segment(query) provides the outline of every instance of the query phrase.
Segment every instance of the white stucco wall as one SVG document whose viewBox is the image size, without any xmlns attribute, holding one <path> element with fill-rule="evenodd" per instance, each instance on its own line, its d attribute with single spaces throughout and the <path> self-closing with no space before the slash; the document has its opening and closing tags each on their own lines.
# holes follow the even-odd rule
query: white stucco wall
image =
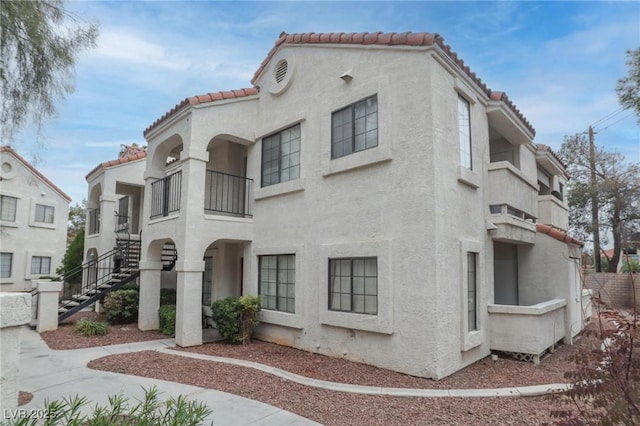
<svg viewBox="0 0 640 426">
<path fill-rule="evenodd" d="M 11 277 L 0 278 L 0 291 L 20 291 L 31 290 L 31 280 L 42 275 L 31 275 L 31 262 L 33 256 L 51 257 L 50 272 L 42 276 L 55 276 L 66 249 L 66 242 L 69 201 L 62 196 L 59 191 L 47 183 L 10 153 L 4 151 L 0 152 L 1 178 L 0 194 L 17 198 L 15 221 L 0 221 L 0 239 L 2 240 L 0 250 L 4 253 L 12 253 Z M 54 207 L 54 223 L 35 222 L 36 204 Z"/>
<path fill-rule="evenodd" d="M 147 163 L 145 209 L 150 207 L 150 182 L 167 174 L 162 158 L 169 150 L 183 144 L 179 162 L 171 166 L 182 171 L 181 212 L 147 222 L 144 232 L 143 258 L 158 261 L 158 243 L 169 239 L 175 242 L 182 268 L 177 272 L 178 292 L 186 313 L 189 295 L 180 292 L 198 290 L 197 277 L 203 270 L 202 256 L 215 247 L 214 299 L 239 293 L 240 258 L 244 262 L 243 293 L 258 293 L 258 258 L 262 255 L 296 254 L 295 314 L 263 310 L 258 335 L 264 339 L 310 351 L 351 359 L 419 376 L 441 378 L 489 354 L 490 325 L 486 306 L 493 301 L 493 244 L 487 226 L 492 193 L 498 204 L 512 201 L 537 218 L 537 192 L 535 157 L 531 148 L 518 144 L 520 170 L 506 175 L 493 189 L 489 176 L 489 125 L 485 95 L 441 57 L 435 58 L 427 48 L 333 45 L 283 45 L 270 63 L 272 67 L 285 57 L 292 72 L 281 88 L 272 80 L 272 69 L 268 68 L 256 84 L 261 87 L 260 95 L 215 102 L 187 109 L 148 133 L 149 159 Z M 329 258 L 376 256 L 378 267 L 378 311 L 376 316 L 328 310 Z M 331 159 L 331 113 L 374 94 L 378 99 L 378 147 Z M 204 214 L 205 169 L 215 169 L 241 175 L 245 154 L 247 158 L 246 176 L 254 180 L 253 218 L 237 218 Z M 261 189 L 262 138 L 298 123 L 301 129 L 300 178 Z M 471 103 L 473 170 L 460 169 L 457 102 L 460 94 Z M 466 252 L 478 253 L 478 331 L 466 331 Z M 348 70 L 354 78 L 348 83 L 339 77 Z M 183 342 L 197 345 L 197 338 L 190 336 Z M 530 223 L 525 232 L 535 233 L 535 225 Z"/>
</svg>

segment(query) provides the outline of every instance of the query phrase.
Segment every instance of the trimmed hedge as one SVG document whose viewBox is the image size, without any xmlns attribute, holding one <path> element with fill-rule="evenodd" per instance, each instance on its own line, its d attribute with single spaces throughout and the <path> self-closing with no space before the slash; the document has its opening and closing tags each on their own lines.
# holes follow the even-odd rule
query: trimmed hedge
<svg viewBox="0 0 640 426">
<path fill-rule="evenodd" d="M 125 290 L 120 289 L 110 293 L 104 298 L 104 307 L 108 322 L 114 324 L 126 324 L 136 322 L 138 318 L 138 311 L 139 295 L 138 291 L 133 289 Z"/>
</svg>

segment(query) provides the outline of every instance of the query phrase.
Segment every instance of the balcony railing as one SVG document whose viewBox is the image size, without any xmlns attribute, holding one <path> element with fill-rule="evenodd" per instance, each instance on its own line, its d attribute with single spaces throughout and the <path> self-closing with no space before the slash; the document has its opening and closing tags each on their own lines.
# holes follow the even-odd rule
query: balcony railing
<svg viewBox="0 0 640 426">
<path fill-rule="evenodd" d="M 237 216 L 248 217 L 252 215 L 250 207 L 250 199 L 253 183 L 252 179 L 211 170 L 206 170 L 205 193 L 205 204 L 204 208 L 205 212 L 210 214 L 223 213 Z"/>
<path fill-rule="evenodd" d="M 150 218 L 152 219 L 160 217 L 168 216 L 169 214 L 180 210 L 181 187 L 182 173 L 180 171 L 174 173 L 156 181 L 151 184 L 151 191 L 152 197 Z"/>
<path fill-rule="evenodd" d="M 93 209 L 88 209 L 88 235 L 98 234 L 100 230 L 100 208 Z"/>
</svg>

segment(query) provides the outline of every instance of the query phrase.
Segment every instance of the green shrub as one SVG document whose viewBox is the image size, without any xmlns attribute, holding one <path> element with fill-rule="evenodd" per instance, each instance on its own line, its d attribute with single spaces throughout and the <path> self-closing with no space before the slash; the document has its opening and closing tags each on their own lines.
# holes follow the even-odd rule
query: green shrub
<svg viewBox="0 0 640 426">
<path fill-rule="evenodd" d="M 204 403 L 195 401 L 188 401 L 182 394 L 178 398 L 170 397 L 164 404 L 159 398 L 160 393 L 154 385 L 151 389 L 144 389 L 145 398 L 134 405 L 129 403 L 129 399 L 119 395 L 108 396 L 109 403 L 105 406 L 95 405 L 92 414 L 88 416 L 82 413 L 87 411 L 90 401 L 85 397 L 76 396 L 69 399 L 65 398 L 60 401 L 46 402 L 44 410 L 48 415 L 44 423 L 35 416 L 25 416 L 7 423 L 13 426 L 34 426 L 40 424 L 47 426 L 60 425 L 125 426 L 143 425 L 150 426 L 179 425 L 194 426 L 202 424 L 205 418 L 211 414 L 212 410 Z"/>
<path fill-rule="evenodd" d="M 162 288 L 160 291 L 160 304 L 161 306 L 166 305 L 175 305 L 176 303 L 177 298 L 177 294 L 175 289 L 166 288 Z"/>
<path fill-rule="evenodd" d="M 217 329 L 221 336 L 231 343 L 246 343 L 250 341 L 254 328 L 258 325 L 257 314 L 260 311 L 259 298 L 253 295 L 247 295 L 239 298 L 231 297 L 216 301 L 212 304 L 213 318 Z"/>
<path fill-rule="evenodd" d="M 176 305 L 161 305 L 159 311 L 159 328 L 160 332 L 166 335 L 173 337 L 175 336 L 176 309 Z"/>
<path fill-rule="evenodd" d="M 139 293 L 135 290 L 118 290 L 108 294 L 104 300 L 104 306 L 108 322 L 114 324 L 124 324 L 136 322 L 138 318 Z"/>
<path fill-rule="evenodd" d="M 640 272 L 640 262 L 634 259 L 630 259 L 628 262 L 624 262 L 621 269 L 621 272 L 626 273 L 636 273 Z"/>
<path fill-rule="evenodd" d="M 74 324 L 74 331 L 88 337 L 92 336 L 103 335 L 108 334 L 109 330 L 108 324 L 105 322 L 97 321 L 84 318 L 85 319 L 81 319 Z"/>
</svg>

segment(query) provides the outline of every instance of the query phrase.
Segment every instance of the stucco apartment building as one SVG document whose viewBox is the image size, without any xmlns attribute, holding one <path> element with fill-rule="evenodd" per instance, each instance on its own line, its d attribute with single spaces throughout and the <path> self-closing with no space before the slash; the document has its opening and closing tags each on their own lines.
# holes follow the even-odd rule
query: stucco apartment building
<svg viewBox="0 0 640 426">
<path fill-rule="evenodd" d="M 0 151 L 0 292 L 21 291 L 30 291 L 32 287 L 31 280 L 39 277 L 55 275 L 66 250 L 67 225 L 70 197 L 30 164 L 11 147 L 1 146 Z"/>
<path fill-rule="evenodd" d="M 139 328 L 157 329 L 164 246 L 169 242 L 177 249 L 174 277 L 177 294 L 176 343 L 182 346 L 202 344 L 202 304 L 228 296 L 259 293 L 263 308 L 257 333 L 261 339 L 424 377 L 442 378 L 498 350 L 535 358 L 558 341 L 570 342 L 583 325 L 579 263 L 581 243 L 567 235 L 567 205 L 563 192 L 568 178 L 561 160 L 546 146 L 533 144 L 534 128 L 504 93 L 491 91 L 435 33 L 291 34 L 282 34 L 256 72 L 250 88 L 187 97 L 143 132 L 148 144 L 142 183 L 130 182 L 141 205 L 137 224 L 142 229 Z M 104 183 L 90 190 L 90 207 L 119 202 L 99 193 L 115 193 Z M 108 174 L 127 167 L 138 169 L 143 162 L 123 162 L 92 172 Z"/>
</svg>

